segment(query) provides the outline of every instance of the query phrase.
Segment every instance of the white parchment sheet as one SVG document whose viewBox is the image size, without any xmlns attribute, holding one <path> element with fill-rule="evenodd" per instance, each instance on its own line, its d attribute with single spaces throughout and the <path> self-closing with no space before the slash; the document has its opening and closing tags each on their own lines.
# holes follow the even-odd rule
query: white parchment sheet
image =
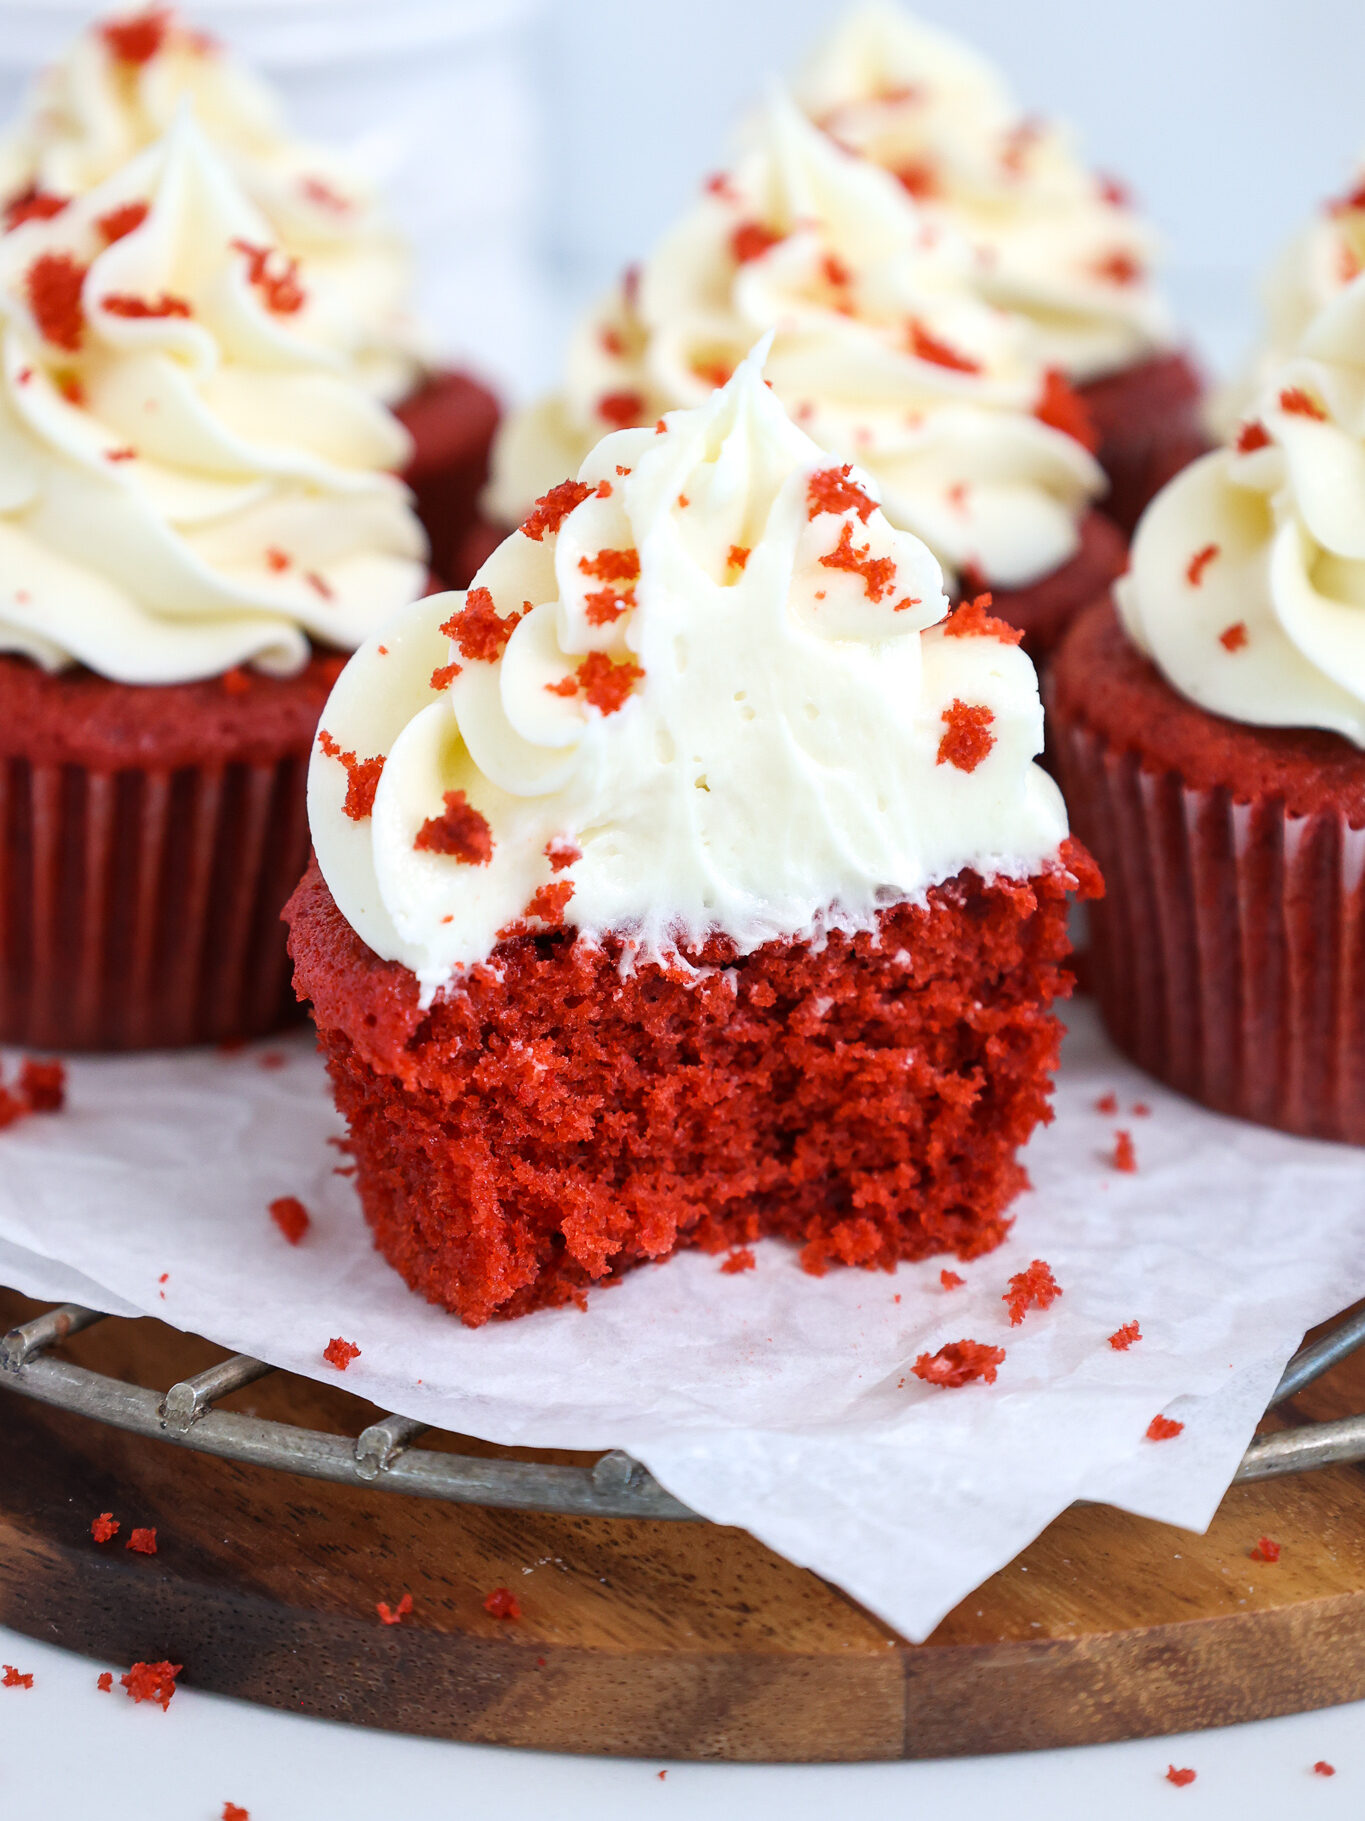
<svg viewBox="0 0 1365 1821">
<path fill-rule="evenodd" d="M 1037 1134 L 1025 1157 L 1033 1181 L 1006 1246 L 969 1266 L 945 1257 L 887 1273 L 843 1269 L 813 1280 L 784 1243 L 759 1245 L 755 1270 L 725 1275 L 719 1258 L 686 1254 L 590 1295 L 587 1310 L 554 1310 L 472 1331 L 412 1295 L 374 1250 L 332 1138 L 341 1130 L 309 1035 L 239 1051 L 73 1061 L 65 1112 L 29 1118 L 0 1133 L 0 1280 L 31 1294 L 150 1314 L 296 1372 L 330 1380 L 322 1348 L 336 1335 L 361 1347 L 343 1383 L 383 1407 L 498 1443 L 628 1450 L 689 1506 L 741 1528 L 840 1585 L 915 1641 L 1076 1498 L 1099 1500 L 1199 1529 L 1212 1517 L 1279 1373 L 1306 1328 L 1365 1294 L 1365 1152 L 1281 1135 L 1207 1113 L 1168 1093 L 1116 1057 L 1084 1003 L 1072 1009 L 1053 1126 Z M 917 1354 L 965 1337 L 1007 1349 L 996 1383 L 943 1391 L 911 1375 Z M 1013 1329 L 1002 1297 L 1008 1278 L 1036 1256 L 1049 1263 L 1064 1295 Z M 305 1242 L 291 1248 L 267 1216 L 270 1200 L 297 1194 L 313 1216 Z M 1112 1165 L 1116 1130 L 1132 1132 L 1139 1169 L 1126 1175 Z M 1183 1435 L 1155 1444 L 1143 1432 L 1159 1411 L 1185 1422 Z M 1144 1337 L 1124 1352 L 1107 1337 L 1133 1319 Z M 944 1264 L 968 1280 L 962 1289 L 940 1286 Z M 1112 1091 L 1117 1115 L 1095 1106 Z"/>
</svg>

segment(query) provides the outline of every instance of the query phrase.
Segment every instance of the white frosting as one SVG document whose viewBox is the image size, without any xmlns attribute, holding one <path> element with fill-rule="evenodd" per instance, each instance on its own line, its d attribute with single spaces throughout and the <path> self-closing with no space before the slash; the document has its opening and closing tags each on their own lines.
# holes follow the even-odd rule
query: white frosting
<svg viewBox="0 0 1365 1821">
<path fill-rule="evenodd" d="M 1036 676 L 1024 652 L 991 636 L 944 635 L 941 572 L 927 550 L 876 510 L 870 477 L 832 513 L 811 504 L 811 480 L 830 460 L 788 417 L 761 378 L 763 347 L 701 406 L 669 415 L 666 431 L 624 430 L 604 438 L 579 472 L 588 495 L 542 540 L 514 532 L 474 579 L 502 616 L 523 613 L 499 657 L 474 659 L 440 632 L 464 595 L 423 600 L 354 655 L 326 707 L 310 777 L 310 817 L 319 865 L 343 914 L 373 950 L 414 970 L 428 998 L 460 967 L 484 960 L 542 886 L 571 884 L 564 922 L 590 940 L 616 931 L 646 954 L 667 956 L 721 931 L 745 954 L 771 939 L 813 936 L 832 925 L 868 927 L 884 904 L 914 898 L 968 866 L 986 875 L 1027 876 L 1054 858 L 1067 829 L 1059 792 L 1033 760 L 1043 740 Z M 481 865 L 413 845 L 450 791 L 462 791 L 492 832 L 492 858 Z M 953 702 L 988 708 L 993 745 L 970 771 L 938 758 Z M 553 689 L 585 662 L 635 665 L 623 703 L 611 712 Z M 385 758 L 371 816 L 346 815 L 347 773 L 329 742 L 363 759 Z M 600 552 L 629 552 L 620 567 L 639 576 L 604 590 Z M 822 562 L 842 547 L 889 572 L 867 576 Z M 628 593 L 616 618 L 594 624 L 591 595 Z M 558 844 L 579 856 L 557 873 L 546 854 Z M 463 667 L 451 682 L 431 674 L 452 659 Z"/>
<path fill-rule="evenodd" d="M 1303 337 L 1299 348 L 1255 398 L 1240 441 L 1206 456 L 1175 479 L 1148 508 L 1133 543 L 1131 573 L 1118 584 L 1119 605 L 1130 634 L 1180 692 L 1214 712 L 1248 724 L 1326 728 L 1365 748 L 1365 280 L 1362 276 L 1329 302 Z"/>
<path fill-rule="evenodd" d="M 756 124 L 756 143 L 731 174 L 713 181 L 695 208 L 666 237 L 633 284 L 625 284 L 580 328 L 571 346 L 562 392 L 508 419 L 495 445 L 487 507 L 501 523 L 517 522 L 544 489 L 575 468 L 613 420 L 650 424 L 664 410 L 701 403 L 765 330 L 776 331 L 767 373 L 783 405 L 823 448 L 873 473 L 887 517 L 923 540 L 954 578 L 969 564 L 1001 588 L 1024 586 L 1057 569 L 1076 553 L 1079 520 L 1106 482 L 1083 445 L 1033 416 L 1046 391 L 1046 368 L 1029 324 L 982 302 L 974 293 L 972 251 L 946 228 L 926 222 L 905 190 L 879 167 L 842 151 L 779 93 Z M 741 259 L 745 239 L 767 249 Z"/>
<path fill-rule="evenodd" d="M 407 459 L 408 438 L 396 421 L 309 333 L 309 320 L 329 309 L 325 284 L 301 270 L 302 307 L 275 311 L 252 276 L 251 248 L 271 247 L 270 228 L 241 192 L 186 110 L 166 138 L 50 219 L 29 221 L 0 239 L 0 650 L 22 652 L 53 670 L 76 660 L 119 682 L 162 683 L 213 675 L 242 662 L 286 674 L 306 662 L 310 641 L 348 649 L 425 585 L 425 540 L 394 470 Z M 75 322 L 35 311 L 35 278 L 56 263 L 80 286 Z M 148 205 L 142 225 L 110 243 L 100 221 L 130 204 Z M 266 271 L 282 276 L 285 264 L 273 251 Z M 170 310 L 164 315 L 129 315 L 143 305 Z"/>
<path fill-rule="evenodd" d="M 1079 381 L 1136 363 L 1171 342 L 1170 315 L 1149 274 L 1157 251 L 1154 234 L 1113 185 L 1097 178 L 1080 162 L 1066 128 L 1025 116 L 998 72 L 965 43 L 919 21 L 888 0 L 872 0 L 852 8 L 811 61 L 796 90 L 803 105 L 837 140 L 895 173 L 912 188 L 929 218 L 950 221 L 981 253 L 981 295 L 1032 321 L 1046 359 Z"/>
<path fill-rule="evenodd" d="M 277 96 L 225 49 L 169 17 L 155 53 L 140 64 L 119 57 L 107 34 L 108 20 L 88 27 L 35 82 L 16 124 L 0 147 L 0 206 L 33 189 L 65 199 L 85 194 L 167 133 L 185 99 L 247 195 L 270 225 L 270 242 L 305 261 L 317 279 L 327 281 L 328 314 L 316 315 L 311 326 L 385 402 L 397 402 L 421 380 L 423 344 L 408 308 L 412 279 L 409 251 L 380 208 L 373 186 L 349 161 L 288 131 Z M 125 18 L 146 18 L 146 8 Z"/>
</svg>

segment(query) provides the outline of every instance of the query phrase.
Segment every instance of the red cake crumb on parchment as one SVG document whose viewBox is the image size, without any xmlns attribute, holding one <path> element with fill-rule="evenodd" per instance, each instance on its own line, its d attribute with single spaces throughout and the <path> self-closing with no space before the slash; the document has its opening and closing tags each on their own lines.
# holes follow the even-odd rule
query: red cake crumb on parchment
<svg viewBox="0 0 1365 1821">
<path fill-rule="evenodd" d="M 120 1676 L 120 1682 L 134 1702 L 152 1701 L 158 1703 L 166 1712 L 176 1689 L 176 1679 L 183 1666 L 163 1660 L 156 1662 L 135 1662 L 126 1673 Z"/>
<path fill-rule="evenodd" d="M 521 1609 L 518 1601 L 508 1588 L 500 1587 L 490 1592 L 483 1602 L 484 1609 L 493 1616 L 508 1621 L 513 1621 L 521 1618 Z"/>
</svg>

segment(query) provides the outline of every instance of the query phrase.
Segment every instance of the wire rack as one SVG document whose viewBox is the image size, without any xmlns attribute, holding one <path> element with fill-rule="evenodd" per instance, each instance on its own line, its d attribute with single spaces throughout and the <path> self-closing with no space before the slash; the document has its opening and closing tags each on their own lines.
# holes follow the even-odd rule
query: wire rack
<svg viewBox="0 0 1365 1821">
<path fill-rule="evenodd" d="M 121 1429 L 235 1461 L 340 1483 L 459 1503 L 518 1510 L 611 1518 L 706 1521 L 666 1491 L 643 1466 L 618 1449 L 604 1454 L 590 1467 L 475 1457 L 412 1446 L 432 1426 L 394 1413 L 369 1424 L 353 1438 L 216 1409 L 216 1401 L 278 1369 L 259 1359 L 237 1354 L 161 1392 L 81 1367 L 52 1353 L 70 1336 L 115 1318 L 76 1304 L 55 1306 L 12 1329 L 0 1341 L 0 1386 Z M 1242 1483 L 1365 1459 L 1365 1413 L 1254 1437 L 1233 1479 Z M 1365 1342 L 1364 1307 L 1346 1315 L 1291 1359 L 1270 1401 L 1268 1411 L 1287 1402 Z"/>
</svg>

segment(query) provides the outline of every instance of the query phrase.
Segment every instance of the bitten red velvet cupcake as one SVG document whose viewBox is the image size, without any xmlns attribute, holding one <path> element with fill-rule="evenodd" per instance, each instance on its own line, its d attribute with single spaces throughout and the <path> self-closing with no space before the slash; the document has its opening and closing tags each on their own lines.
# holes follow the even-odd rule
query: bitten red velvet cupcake
<svg viewBox="0 0 1365 1821">
<path fill-rule="evenodd" d="M 371 183 L 350 159 L 293 133 L 277 95 L 217 41 L 181 22 L 172 7 L 154 6 L 113 13 L 84 30 L 36 81 L 18 120 L 0 145 L 0 206 L 9 224 L 47 213 L 109 178 L 135 154 L 168 133 L 182 104 L 190 102 L 203 129 L 268 227 L 262 243 L 278 250 L 281 271 L 295 258 L 327 289 L 328 310 L 314 312 L 306 328 L 380 401 L 397 412 L 413 440 L 405 473 L 431 541 L 433 567 L 450 578 L 456 551 L 473 518 L 499 408 L 489 389 L 472 376 L 440 365 L 412 311 L 412 257 Z"/>
<path fill-rule="evenodd" d="M 811 60 L 798 85 L 798 96 L 811 115 L 837 140 L 891 171 L 915 198 L 928 220 L 947 222 L 967 238 L 976 252 L 980 296 L 1032 323 L 1045 357 L 1077 389 L 1095 433 L 1098 456 L 1111 482 L 1104 510 L 1128 533 L 1158 488 L 1209 445 L 1201 422 L 1201 377 L 1175 342 L 1168 308 L 1152 278 L 1156 239 L 1119 184 L 1085 169 L 1065 128 L 1024 112 L 998 71 L 973 48 L 883 0 L 853 6 Z"/>
<path fill-rule="evenodd" d="M 419 602 L 355 654 L 325 710 L 309 786 L 316 862 L 288 909 L 298 992 L 310 998 L 377 1246 L 413 1288 L 474 1324 L 555 1304 L 685 1246 L 723 1247 L 775 1233 L 798 1243 L 808 1269 L 984 1251 L 1000 1242 L 1023 1175 L 1016 1152 L 1047 1108 L 1060 1033 L 1049 1002 L 1068 989 L 1066 899 L 1094 870 L 1069 837 L 1059 791 L 1034 762 L 1043 734 L 1035 674 L 1013 631 L 974 603 L 948 619 L 940 569 L 922 542 L 889 523 L 870 474 L 831 458 L 790 421 L 762 377 L 762 348 L 701 405 L 607 437 L 492 555 L 468 593 Z"/>
<path fill-rule="evenodd" d="M 1093 914 L 1092 980 L 1111 1035 L 1142 1066 L 1212 1108 L 1305 1134 L 1365 1144 L 1365 450 L 1362 446 L 1361 374 L 1365 367 L 1365 280 L 1358 279 L 1316 318 L 1293 355 L 1260 392 L 1231 443 L 1188 468 L 1151 505 L 1134 539 L 1132 572 L 1116 589 L 1118 608 L 1097 606 L 1074 625 L 1055 660 L 1049 726 L 1071 815 L 1104 869 L 1109 894 Z"/>
<path fill-rule="evenodd" d="M 756 122 L 749 149 L 732 170 L 709 180 L 702 196 L 648 259 L 579 327 L 558 393 L 508 417 L 496 439 L 486 511 L 504 530 L 522 521 L 538 496 L 581 462 L 604 431 L 629 424 L 651 425 L 667 410 L 701 403 L 727 377 L 761 331 L 776 330 L 767 378 L 789 413 L 833 458 L 856 461 L 876 478 L 886 517 L 925 542 L 943 567 L 952 596 L 993 592 L 996 613 L 1022 630 L 1031 656 L 1043 657 L 1072 613 L 1105 589 L 1126 561 L 1126 541 L 1095 506 L 1107 486 L 1081 404 L 1023 316 L 1005 314 L 979 296 L 972 248 L 947 222 L 931 222 L 890 173 L 842 149 L 779 93 Z M 502 534 L 490 525 L 480 555 Z"/>
<path fill-rule="evenodd" d="M 329 280 L 274 248 L 269 228 L 187 112 L 167 135 L 109 179 L 50 213 L 37 210 L 0 240 L 0 1042 L 46 1047 L 116 1049 L 245 1037 L 273 1028 L 290 1008 L 280 909 L 308 854 L 303 778 L 319 712 L 346 652 L 426 584 L 425 539 L 399 479 L 408 439 L 391 414 L 320 348 L 310 325 L 330 312 Z"/>
</svg>

